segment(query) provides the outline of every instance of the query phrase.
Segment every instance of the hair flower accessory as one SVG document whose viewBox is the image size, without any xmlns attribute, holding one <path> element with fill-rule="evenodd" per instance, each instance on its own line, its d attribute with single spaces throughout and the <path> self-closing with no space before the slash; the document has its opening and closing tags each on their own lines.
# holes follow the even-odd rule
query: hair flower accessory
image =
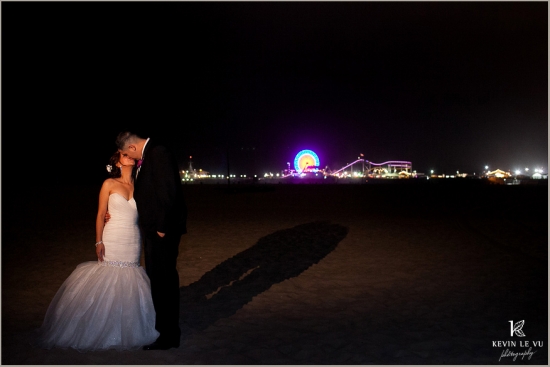
<svg viewBox="0 0 550 367">
<path fill-rule="evenodd" d="M 108 173 L 109 171 L 109 174 L 112 170 L 112 166 L 110 165 L 106 165 L 106 169 Z"/>
</svg>

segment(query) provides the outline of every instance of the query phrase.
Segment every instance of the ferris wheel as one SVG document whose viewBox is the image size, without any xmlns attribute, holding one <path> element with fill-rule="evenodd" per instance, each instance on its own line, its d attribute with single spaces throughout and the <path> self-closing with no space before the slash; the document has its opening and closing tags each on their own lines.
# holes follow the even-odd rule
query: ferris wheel
<svg viewBox="0 0 550 367">
<path fill-rule="evenodd" d="M 296 156 L 294 162 L 294 167 L 297 173 L 302 173 L 305 168 L 309 166 L 309 167 L 313 166 L 318 167 L 320 163 L 319 159 L 316 153 L 311 150 L 301 150 Z"/>
</svg>

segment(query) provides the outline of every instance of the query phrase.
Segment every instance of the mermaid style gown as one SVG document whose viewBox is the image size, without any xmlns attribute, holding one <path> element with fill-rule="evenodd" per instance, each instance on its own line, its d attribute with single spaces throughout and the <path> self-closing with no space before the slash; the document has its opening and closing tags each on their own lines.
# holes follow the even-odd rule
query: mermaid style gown
<svg viewBox="0 0 550 367">
<path fill-rule="evenodd" d="M 110 349 L 135 349 L 154 342 L 160 334 L 155 329 L 155 313 L 152 300 L 149 280 L 144 269 L 140 266 L 141 244 L 140 234 L 137 222 L 138 217 L 135 199 L 126 200 L 121 194 L 114 193 L 109 196 L 108 207 L 111 218 L 105 225 L 103 236 L 105 255 L 103 262 L 93 261 L 80 263 L 61 286 L 49 306 L 43 324 L 39 330 L 38 346 L 49 349 L 53 347 L 72 348 L 81 351 L 88 351 Z"/>
</svg>

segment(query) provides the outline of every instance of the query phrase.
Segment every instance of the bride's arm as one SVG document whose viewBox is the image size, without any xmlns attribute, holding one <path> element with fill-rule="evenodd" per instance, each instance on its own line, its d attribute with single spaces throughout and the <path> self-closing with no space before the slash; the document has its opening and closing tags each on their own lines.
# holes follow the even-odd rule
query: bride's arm
<svg viewBox="0 0 550 367">
<path fill-rule="evenodd" d="M 100 191 L 99 195 L 98 210 L 96 218 L 96 254 L 99 261 L 103 261 L 105 254 L 105 249 L 104 245 L 102 241 L 103 231 L 105 224 L 105 213 L 106 215 L 110 189 L 109 180 L 105 180 L 103 184 Z"/>
</svg>

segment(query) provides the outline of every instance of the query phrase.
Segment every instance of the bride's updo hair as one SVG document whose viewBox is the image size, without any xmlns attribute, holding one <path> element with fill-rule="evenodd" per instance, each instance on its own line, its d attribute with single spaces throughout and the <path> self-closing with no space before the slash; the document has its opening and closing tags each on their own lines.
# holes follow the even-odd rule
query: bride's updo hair
<svg viewBox="0 0 550 367">
<path fill-rule="evenodd" d="M 110 157 L 108 166 L 107 167 L 108 174 L 110 178 L 120 178 L 121 176 L 121 169 L 116 165 L 119 163 L 120 159 L 120 153 L 121 152 L 117 151 Z"/>
</svg>

